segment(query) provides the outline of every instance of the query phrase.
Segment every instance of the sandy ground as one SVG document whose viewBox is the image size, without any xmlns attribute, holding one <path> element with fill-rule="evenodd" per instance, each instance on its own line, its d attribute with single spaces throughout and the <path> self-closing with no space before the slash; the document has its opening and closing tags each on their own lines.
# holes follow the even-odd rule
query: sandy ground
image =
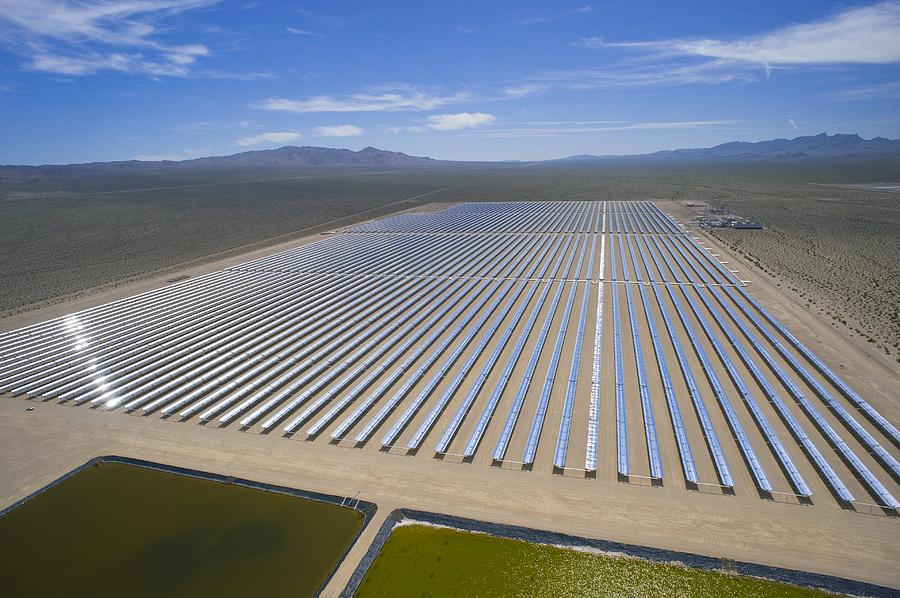
<svg viewBox="0 0 900 598">
<path fill-rule="evenodd" d="M 189 426 L 152 417 L 125 417 L 113 412 L 98 413 L 51 403 L 39 404 L 33 412 L 25 412 L 22 401 L 0 401 L 0 439 L 3 457 L 0 505 L 5 506 L 97 455 L 116 454 L 340 495 L 360 497 L 377 503 L 381 516 L 400 506 L 587 536 L 817 572 L 898 587 L 898 528 L 894 520 L 842 511 L 832 503 L 810 507 L 764 500 L 748 495 L 727 496 L 618 483 L 604 478 L 591 480 L 408 458 L 315 443 L 285 442 L 254 434 L 224 433 L 211 427 Z M 342 588 L 380 521 L 374 520 L 329 587 L 331 596 Z"/>
<path fill-rule="evenodd" d="M 473 382 L 470 374 L 438 419 L 421 450 L 411 456 L 382 451 L 378 440 L 431 376 L 433 367 L 365 445 L 329 443 L 329 433 L 354 408 L 353 404 L 311 441 L 301 432 L 286 440 L 278 430 L 264 435 L 257 424 L 242 432 L 235 423 L 226 427 L 145 416 L 18 399 L 0 400 L 2 467 L 0 471 L 0 508 L 92 457 L 104 454 L 119 454 L 318 491 L 363 498 L 379 504 L 380 512 L 329 586 L 329 592 L 339 592 L 387 511 L 399 506 L 835 575 L 899 587 L 900 523 L 877 508 L 857 503 L 854 510 L 837 502 L 726 341 L 726 352 L 754 393 L 761 408 L 814 494 L 810 505 L 801 504 L 692 313 L 688 317 L 725 388 L 776 492 L 765 496 L 758 492 L 664 288 L 662 307 L 645 287 L 702 483 L 696 491 L 686 488 L 637 283 L 609 282 L 610 263 L 618 253 L 616 235 L 607 235 L 601 392 L 599 461 L 596 478 L 578 477 L 585 457 L 591 363 L 599 283 L 589 285 L 588 315 L 566 465 L 576 468 L 563 477 L 552 466 L 584 284 L 579 282 L 533 471 L 522 471 L 514 462 L 522 455 L 572 282 L 555 282 L 536 322 L 540 328 L 559 283 L 564 290 L 509 447 L 504 468 L 492 465 L 491 455 L 536 339 L 533 330 L 472 463 L 461 463 L 453 454 L 438 459 L 431 450 Z M 890 393 L 898 376 L 856 352 L 835 331 L 749 274 L 754 295 L 835 369 L 843 362 L 842 376 L 893 423 L 900 420 L 897 402 Z M 663 308 L 672 318 L 736 481 L 733 494 L 722 492 L 662 319 Z M 654 487 L 641 477 L 649 474 L 642 413 L 624 287 L 631 284 L 665 477 Z M 614 284 L 619 292 L 631 480 L 624 484 L 616 476 L 615 425 L 611 295 Z M 754 359 L 860 503 L 873 500 L 754 353 Z M 778 357 L 779 361 L 861 459 L 896 497 L 900 494 L 898 484 Z M 519 335 L 517 330 L 452 443 L 449 453 L 460 453 Z M 398 440 L 404 445 L 484 334 L 481 330 Z M 3 325 L 7 329 L 114 299 L 98 296 Z M 842 399 L 838 398 L 896 458 L 897 449 Z M 346 433 L 352 438 L 392 392 L 388 394 Z M 277 251 L 271 248 L 217 266 L 221 268 Z M 492 312 L 485 325 L 500 317 L 502 331 L 512 315 Z M 491 346 L 474 361 L 473 373 L 482 370 Z M 584 278 L 588 266 L 585 262 L 568 280 Z M 675 292 L 682 305 L 698 291 Z M 489 266 L 473 275 L 492 277 Z M 395 387 L 410 379 L 407 370 Z M 595 256 L 594 279 L 599 269 L 599 256 Z M 737 263 L 723 250 L 722 259 Z M 524 319 L 537 303 L 533 298 Z M 716 326 L 704 308 L 702 315 Z"/>
</svg>

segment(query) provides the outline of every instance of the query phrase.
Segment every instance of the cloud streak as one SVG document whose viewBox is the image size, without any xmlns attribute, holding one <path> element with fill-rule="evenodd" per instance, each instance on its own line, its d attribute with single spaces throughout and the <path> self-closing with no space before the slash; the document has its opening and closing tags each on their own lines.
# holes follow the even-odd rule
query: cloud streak
<svg viewBox="0 0 900 598">
<path fill-rule="evenodd" d="M 468 95 L 464 93 L 447 95 L 435 94 L 408 89 L 393 91 L 376 91 L 343 96 L 321 95 L 302 99 L 272 98 L 252 103 L 251 107 L 262 110 L 302 113 L 341 112 L 381 112 L 404 111 L 424 111 L 431 110 L 468 99 Z"/>
<path fill-rule="evenodd" d="M 460 104 L 485 103 L 514 100 L 543 93 L 551 87 L 544 82 L 532 80 L 522 80 L 513 82 L 495 83 L 470 86 L 462 85 L 434 87 L 425 87 L 404 83 L 397 83 L 374 86 L 352 94 L 340 95 L 327 94 L 298 98 L 272 97 L 251 102 L 249 106 L 255 109 L 303 114 L 308 113 L 396 112 L 409 111 L 430 111 Z"/>
<path fill-rule="evenodd" d="M 10 50 L 25 57 L 25 69 L 80 77 L 103 71 L 140 73 L 156 77 L 170 76 L 181 77 L 188 76 L 199 59 L 209 56 L 210 50 L 200 43 L 176 44 L 163 41 L 164 31 L 160 24 L 165 19 L 184 12 L 215 4 L 218 0 L 101 0 L 76 2 L 69 0 L 0 0 L 0 40 Z"/>
<path fill-rule="evenodd" d="M 750 82 L 758 79 L 756 74 L 740 69 L 730 69 L 721 61 L 707 61 L 702 63 L 690 64 L 674 62 L 661 62 L 648 65 L 638 64 L 606 69 L 588 69 L 553 71 L 535 75 L 532 81 L 550 87 L 577 90 L 601 89 L 610 90 L 652 86 L 675 86 L 695 84 L 719 84 L 735 82 Z"/>
<path fill-rule="evenodd" d="M 345 125 L 323 126 L 314 128 L 314 134 L 323 137 L 350 137 L 363 135 L 365 130 L 357 126 L 350 124 L 343 124 Z"/>
<path fill-rule="evenodd" d="M 243 146 L 254 146 L 269 143 L 281 144 L 293 142 L 301 138 L 300 134 L 296 132 L 267 132 L 256 135 L 245 137 L 235 140 L 235 144 Z"/>
<path fill-rule="evenodd" d="M 291 34 L 296 35 L 312 37 L 325 37 L 323 34 L 304 29 L 292 27 L 288 27 L 284 30 Z"/>
<path fill-rule="evenodd" d="M 843 101 L 851 101 L 874 100 L 900 98 L 900 81 L 892 81 L 894 82 L 879 83 L 868 85 L 850 87 L 839 90 L 830 95 L 834 98 Z"/>
<path fill-rule="evenodd" d="M 535 95 L 543 92 L 547 90 L 547 86 L 531 83 L 525 83 L 506 87 L 501 90 L 502 94 L 507 98 L 514 99 Z"/>
<path fill-rule="evenodd" d="M 601 40 L 598 46 L 640 49 L 664 54 L 700 57 L 738 63 L 752 63 L 766 65 L 886 64 L 900 62 L 900 45 L 897 41 L 900 30 L 900 2 L 891 1 L 860 8 L 852 8 L 822 20 L 780 28 L 765 34 L 733 40 L 701 39 L 674 39 L 657 41 L 608 43 Z"/>
<path fill-rule="evenodd" d="M 461 112 L 463 113 L 433 115 L 428 117 L 428 127 L 434 130 L 443 131 L 448 131 L 473 128 L 493 122 L 495 120 L 495 116 L 485 113 L 477 113 Z"/>
<path fill-rule="evenodd" d="M 606 121 L 595 121 L 602 124 L 596 125 L 581 121 L 542 123 L 537 126 L 527 126 L 466 132 L 462 136 L 468 136 L 490 138 L 527 138 L 554 137 L 564 135 L 627 131 L 665 131 L 715 128 L 739 124 L 741 121 L 729 120 L 697 120 L 693 121 L 628 122 Z"/>
<path fill-rule="evenodd" d="M 550 15 L 546 14 L 533 15 L 520 19 L 517 24 L 520 26 L 527 26 L 547 23 L 559 20 L 572 15 L 585 14 L 592 12 L 593 8 L 589 5 L 584 5 L 579 7 Z"/>
<path fill-rule="evenodd" d="M 613 42 L 599 36 L 584 37 L 571 45 L 597 50 L 608 50 L 644 54 L 637 60 L 623 61 L 614 68 L 549 73 L 546 78 L 573 89 L 595 87 L 599 85 L 619 87 L 660 86 L 749 82 L 771 77 L 775 72 L 789 69 L 818 68 L 842 65 L 879 65 L 900 63 L 900 44 L 896 41 L 900 28 L 900 1 L 893 0 L 862 7 L 850 8 L 818 20 L 781 27 L 761 34 L 732 39 L 701 38 L 697 39 L 676 38 L 657 40 Z"/>
<path fill-rule="evenodd" d="M 738 120 L 647 121 L 643 122 L 612 120 L 572 121 L 543 121 L 523 123 L 519 126 L 507 126 L 503 128 L 479 128 L 495 121 L 494 115 L 479 113 L 460 113 L 456 114 L 432 115 L 425 126 L 410 126 L 404 127 L 390 126 L 382 127 L 386 133 L 400 134 L 404 133 L 451 132 L 458 137 L 489 138 L 503 139 L 508 138 L 541 138 L 571 135 L 628 131 L 686 131 L 730 127 L 743 123 Z"/>
</svg>

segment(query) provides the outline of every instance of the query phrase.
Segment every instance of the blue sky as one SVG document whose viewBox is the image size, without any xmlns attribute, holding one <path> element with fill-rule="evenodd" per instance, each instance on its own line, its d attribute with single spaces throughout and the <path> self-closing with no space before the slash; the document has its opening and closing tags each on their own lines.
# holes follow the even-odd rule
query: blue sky
<svg viewBox="0 0 900 598">
<path fill-rule="evenodd" d="M 583 153 L 623 154 L 830 132 L 856 132 L 864 136 L 900 137 L 900 2 L 753 1 L 471 2 L 277 2 L 266 0 L 0 0 L 0 163 L 34 164 L 126 159 L 178 159 L 277 147 L 284 144 L 361 148 L 368 145 L 445 159 L 543 159 Z"/>
</svg>

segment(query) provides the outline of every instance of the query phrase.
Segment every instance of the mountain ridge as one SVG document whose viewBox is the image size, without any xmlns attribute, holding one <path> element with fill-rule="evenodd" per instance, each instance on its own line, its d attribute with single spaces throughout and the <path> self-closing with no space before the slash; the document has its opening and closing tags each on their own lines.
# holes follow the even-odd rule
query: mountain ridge
<svg viewBox="0 0 900 598">
<path fill-rule="evenodd" d="M 406 167 L 472 164 L 487 164 L 483 161 L 464 161 L 440 160 L 425 156 L 416 156 L 369 146 L 357 151 L 341 148 L 288 145 L 273 149 L 253 150 L 222 156 L 211 156 L 180 160 L 131 160 L 36 166 L 16 165 L 0 165 L 4 169 L 40 169 L 46 171 L 65 169 L 99 170 L 106 169 L 144 169 L 237 166 L 320 166 L 353 167 L 377 166 Z M 856 134 L 828 134 L 824 132 L 813 136 L 803 136 L 792 139 L 783 138 L 756 142 L 733 141 L 706 148 L 690 148 L 659 151 L 647 154 L 615 155 L 582 154 L 555 159 L 530 161 L 508 160 L 492 162 L 498 164 L 521 164 L 606 161 L 619 159 L 638 160 L 652 160 L 803 159 L 851 157 L 878 155 L 900 155 L 900 141 L 879 137 L 867 140 Z"/>
<path fill-rule="evenodd" d="M 225 156 L 204 157 L 182 162 L 191 162 L 196 164 L 221 165 L 239 164 L 276 166 L 283 165 L 306 165 L 310 166 L 331 165 L 380 165 L 403 166 L 431 165 L 440 161 L 424 156 L 413 156 L 400 152 L 379 149 L 371 146 L 355 151 L 349 149 L 308 146 L 289 146 L 274 149 L 260 150 L 253 150 Z"/>
<path fill-rule="evenodd" d="M 311 146 L 295 146 L 290 145 L 272 149 L 253 150 L 222 156 L 209 156 L 178 160 L 139 160 L 103 161 L 69 164 L 50 164 L 34 166 L 20 165 L 0 165 L 0 168 L 33 169 L 51 170 L 76 168 L 90 170 L 124 168 L 162 168 L 181 169 L 196 166 L 390 166 L 423 166 L 441 164 L 446 162 L 423 156 L 412 156 L 404 153 L 380 149 L 368 146 L 358 151 L 348 149 Z"/>
<path fill-rule="evenodd" d="M 857 134 L 846 134 L 838 133 L 831 136 L 824 132 L 813 136 L 803 136 L 792 139 L 781 138 L 756 142 L 733 141 L 706 148 L 693 148 L 670 150 L 663 150 L 651 153 L 626 156 L 596 155 L 580 155 L 563 158 L 559 161 L 581 161 L 606 160 L 615 158 L 648 159 L 781 159 L 830 158 L 885 154 L 900 154 L 900 140 L 893 140 L 882 137 L 865 140 Z"/>
</svg>

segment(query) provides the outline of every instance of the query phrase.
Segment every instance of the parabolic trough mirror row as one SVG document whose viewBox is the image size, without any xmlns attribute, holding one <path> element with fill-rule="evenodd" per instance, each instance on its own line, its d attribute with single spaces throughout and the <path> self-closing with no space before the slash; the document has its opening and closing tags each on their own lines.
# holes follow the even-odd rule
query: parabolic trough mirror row
<svg viewBox="0 0 900 598">
<path fill-rule="evenodd" d="M 0 335 L 0 389 L 5 393 L 225 427 L 316 442 L 331 442 L 422 459 L 453 458 L 473 467 L 513 463 L 534 474 L 575 471 L 623 480 L 651 479 L 657 484 L 798 496 L 803 501 L 835 500 L 846 506 L 865 503 L 897 510 L 899 431 L 763 307 L 740 280 L 653 202 L 492 202 L 459 204 L 438 212 L 406 213 L 368 223 L 296 248 L 99 307 Z"/>
</svg>

